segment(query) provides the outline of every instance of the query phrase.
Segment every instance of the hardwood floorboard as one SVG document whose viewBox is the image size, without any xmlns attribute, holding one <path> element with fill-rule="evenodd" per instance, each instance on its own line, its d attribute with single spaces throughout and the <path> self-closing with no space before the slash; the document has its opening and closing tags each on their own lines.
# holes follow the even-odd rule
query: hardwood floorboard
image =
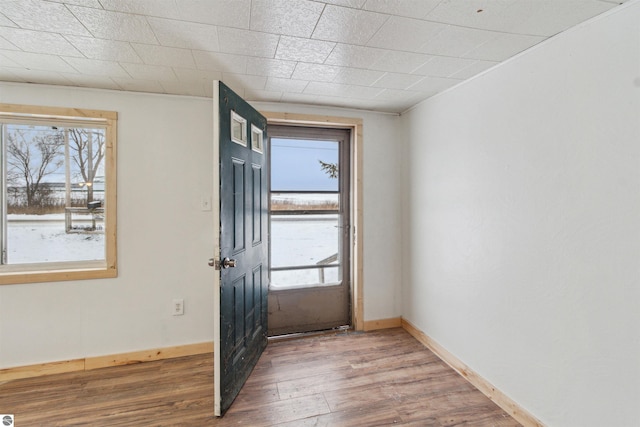
<svg viewBox="0 0 640 427">
<path fill-rule="evenodd" d="M 204 426 L 351 427 L 364 426 L 505 427 L 520 426 L 517 422 L 406 332 L 398 328 L 364 333 L 340 333 L 271 342 L 236 400 L 223 418 L 213 418 L 213 359 L 211 354 L 206 354 L 137 364 L 8 381 L 0 384 L 0 413 L 13 413 L 16 418 L 16 426 Z"/>
</svg>

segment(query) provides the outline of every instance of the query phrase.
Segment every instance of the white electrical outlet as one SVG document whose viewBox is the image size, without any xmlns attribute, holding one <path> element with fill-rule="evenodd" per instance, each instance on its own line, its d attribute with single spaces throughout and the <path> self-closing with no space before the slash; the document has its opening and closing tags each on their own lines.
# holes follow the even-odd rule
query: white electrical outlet
<svg viewBox="0 0 640 427">
<path fill-rule="evenodd" d="M 183 315 L 184 313 L 184 300 L 182 299 L 174 299 L 173 302 L 173 308 L 172 313 L 174 316 Z"/>
</svg>

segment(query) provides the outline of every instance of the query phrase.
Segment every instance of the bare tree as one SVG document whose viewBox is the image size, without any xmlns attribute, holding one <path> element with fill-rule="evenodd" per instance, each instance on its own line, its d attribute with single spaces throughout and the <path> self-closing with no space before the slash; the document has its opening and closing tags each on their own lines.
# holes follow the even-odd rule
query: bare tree
<svg viewBox="0 0 640 427">
<path fill-rule="evenodd" d="M 25 188 L 27 207 L 41 206 L 50 190 L 43 181 L 44 177 L 57 171 L 64 163 L 61 153 L 64 142 L 62 136 L 57 132 L 43 135 L 35 134 L 24 129 L 16 129 L 7 135 L 7 148 L 8 178 L 9 182 L 23 184 Z"/>
<path fill-rule="evenodd" d="M 87 188 L 87 203 L 93 201 L 93 184 L 101 163 L 104 157 L 104 145 L 105 141 L 103 132 L 97 132 L 93 129 L 69 129 L 69 144 L 72 151 L 72 160 L 78 166 L 82 178 Z"/>
</svg>

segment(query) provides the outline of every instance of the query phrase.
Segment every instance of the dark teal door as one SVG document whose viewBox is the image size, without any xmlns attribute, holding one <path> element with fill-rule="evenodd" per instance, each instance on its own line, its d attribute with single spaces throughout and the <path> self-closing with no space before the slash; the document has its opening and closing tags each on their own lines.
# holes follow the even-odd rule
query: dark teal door
<svg viewBox="0 0 640 427">
<path fill-rule="evenodd" d="M 267 345 L 268 231 L 266 152 L 266 119 L 222 82 L 215 82 L 214 101 L 214 131 L 218 140 L 219 190 L 219 274 L 219 320 L 216 324 L 218 342 L 214 356 L 216 360 L 216 415 L 222 415 L 231 405 Z"/>
</svg>

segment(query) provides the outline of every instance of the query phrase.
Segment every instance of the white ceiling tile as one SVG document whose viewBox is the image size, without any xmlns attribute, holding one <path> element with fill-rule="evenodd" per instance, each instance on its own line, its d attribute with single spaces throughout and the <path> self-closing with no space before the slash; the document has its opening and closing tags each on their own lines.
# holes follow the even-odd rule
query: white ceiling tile
<svg viewBox="0 0 640 427">
<path fill-rule="evenodd" d="M 325 64 L 366 69 L 371 68 L 369 67 L 386 52 L 382 49 L 360 46 L 341 44 L 337 44 L 334 49 L 326 60 Z"/>
<path fill-rule="evenodd" d="M 304 92 L 308 94 L 338 96 L 348 98 L 371 99 L 376 97 L 383 89 L 371 87 L 337 84 L 339 83 L 317 82 L 310 82 Z"/>
<path fill-rule="evenodd" d="M 426 18 L 430 20 L 436 20 L 466 27 L 522 34 L 551 36 L 567 28 L 612 8 L 615 4 L 594 0 L 493 0 L 489 2 L 485 0 L 450 0 L 441 2 Z"/>
<path fill-rule="evenodd" d="M 464 57 L 493 61 L 502 61 L 543 41 L 544 37 L 513 34 L 499 34 L 489 41 L 466 53 Z"/>
<path fill-rule="evenodd" d="M 448 26 L 443 24 L 402 17 L 390 17 L 375 35 L 371 38 L 367 44 L 369 46 L 382 48 L 402 50 L 416 52 L 423 46 L 425 42 L 433 38 Z"/>
<path fill-rule="evenodd" d="M 458 72 L 451 75 L 450 78 L 462 79 L 466 79 L 470 78 L 499 64 L 499 62 L 478 60 L 472 64 L 468 67 L 463 69 Z"/>
<path fill-rule="evenodd" d="M 504 12 L 502 27 L 506 31 L 517 33 L 552 36 L 563 30 L 604 12 L 617 5 L 596 0 L 520 0 L 510 5 Z"/>
<path fill-rule="evenodd" d="M 148 18 L 147 20 L 160 44 L 164 46 L 193 49 L 202 50 L 215 51 L 219 51 L 219 42 L 218 38 L 217 27 L 213 25 L 181 21 L 159 18 Z"/>
<path fill-rule="evenodd" d="M 332 81 L 336 83 L 369 86 L 385 75 L 385 72 L 380 71 L 376 71 L 354 68 L 341 67 Z"/>
<path fill-rule="evenodd" d="M 378 70 L 403 73 L 409 73 L 413 72 L 427 62 L 433 58 L 429 55 L 415 53 L 391 50 L 384 50 L 384 52 L 369 68 Z"/>
<path fill-rule="evenodd" d="M 519 0 L 449 0 L 441 2 L 430 12 L 426 15 L 426 19 L 455 25 L 464 27 L 500 31 L 505 31 L 503 25 L 505 21 L 504 17 L 505 11 L 508 7 Z"/>
<path fill-rule="evenodd" d="M 20 71 L 13 68 L 6 67 L 0 66 L 0 81 L 17 82 L 26 82 L 25 78 Z M 0 56 L 0 60 L 4 60 L 1 54 Z M 14 72 L 14 70 L 19 72 Z"/>
<path fill-rule="evenodd" d="M 173 70 L 178 80 L 184 82 L 189 82 L 204 81 L 211 82 L 214 80 L 221 80 L 223 74 L 219 71 L 201 70 L 197 70 L 185 68 L 173 67 Z"/>
<path fill-rule="evenodd" d="M 77 74 L 61 73 L 70 83 L 70 84 L 74 86 L 104 89 L 119 90 L 122 88 L 114 82 L 111 78 L 103 76 L 88 75 L 76 73 Z"/>
<path fill-rule="evenodd" d="M 188 81 L 184 82 L 178 81 L 161 81 L 160 84 L 166 93 L 178 95 L 186 95 L 203 97 L 207 97 L 211 98 L 213 93 L 213 81 Z"/>
<path fill-rule="evenodd" d="M 121 62 L 141 63 L 142 61 L 131 45 L 127 42 L 98 39 L 92 37 L 76 36 L 65 36 L 66 39 L 87 58 Z"/>
<path fill-rule="evenodd" d="M 388 14 L 416 18 L 423 18 L 439 4 L 443 0 L 367 0 L 362 9 Z"/>
<path fill-rule="evenodd" d="M 323 10 L 324 4 L 307 0 L 253 0 L 251 8 L 251 20 L 250 27 L 252 30 L 300 37 L 310 37 Z"/>
<path fill-rule="evenodd" d="M 28 69 L 26 70 L 21 70 L 19 75 L 24 82 L 44 84 L 57 85 L 71 86 L 72 84 L 65 76 L 63 73 L 53 71 L 35 70 Z"/>
<path fill-rule="evenodd" d="M 9 51 L 0 50 L 0 66 L 3 67 L 10 67 L 18 69 L 19 68 L 23 68 L 25 67 L 21 64 L 20 64 L 3 54 L 4 53 L 8 52 Z"/>
<path fill-rule="evenodd" d="M 227 73 L 223 73 L 222 80 L 224 83 L 228 85 L 235 91 L 234 87 L 235 88 L 243 88 L 243 90 L 264 90 L 266 85 L 267 78 L 263 76 L 253 76 L 242 74 Z"/>
<path fill-rule="evenodd" d="M 73 73 L 77 71 L 61 58 L 57 56 L 17 51 L 13 51 L 3 50 L 2 54 L 20 66 L 29 69 L 42 71 L 65 72 Z"/>
<path fill-rule="evenodd" d="M 15 50 L 20 50 L 17 46 L 7 40 L 2 37 L 0 37 L 0 49 Z"/>
<path fill-rule="evenodd" d="M 58 3 L 62 3 L 81 6 L 87 7 L 98 8 L 102 8 L 102 6 L 99 1 L 100 0 L 48 0 Z"/>
<path fill-rule="evenodd" d="M 177 17 L 179 13 L 178 5 L 175 0 L 137 0 L 133 1 L 113 0 L 100 0 L 102 7 L 106 10 L 148 16 L 173 18 Z"/>
<path fill-rule="evenodd" d="M 43 53 L 55 55 L 72 56 L 83 56 L 80 52 L 62 36 L 59 34 L 12 28 L 0 27 L 0 35 L 24 51 L 38 53 Z"/>
<path fill-rule="evenodd" d="M 242 55 L 238 55 L 204 51 L 194 51 L 192 52 L 198 69 L 207 70 L 226 72 L 237 73 L 241 74 L 246 73 L 247 67 L 247 61 L 248 57 Z"/>
<path fill-rule="evenodd" d="M 309 82 L 305 80 L 300 80 L 280 78 L 274 78 L 270 77 L 267 81 L 265 89 L 269 91 L 291 92 L 302 93 L 308 84 Z"/>
<path fill-rule="evenodd" d="M 3 1 L 2 6 L 1 13 L 22 28 L 27 29 L 59 33 L 62 34 L 85 35 L 90 35 L 89 32 L 63 4 L 32 0 L 22 0 L 20 1 Z"/>
<path fill-rule="evenodd" d="M 13 22 L 3 15 L 1 11 L 0 14 L 0 26 L 6 27 L 10 27 L 17 28 L 18 26 Z"/>
<path fill-rule="evenodd" d="M 323 63 L 336 45 L 336 43 L 295 37 L 281 36 L 276 51 L 275 58 L 282 59 L 314 63 Z"/>
<path fill-rule="evenodd" d="M 376 87 L 391 89 L 406 89 L 421 80 L 422 80 L 423 76 L 406 74 L 392 73 L 387 73 L 372 85 Z"/>
<path fill-rule="evenodd" d="M 469 67 L 476 62 L 476 60 L 470 59 L 455 58 L 449 57 L 436 56 L 414 72 L 416 74 L 424 76 L 441 77 L 449 77 Z"/>
<path fill-rule="evenodd" d="M 187 68 L 196 68 L 195 62 L 191 50 L 185 49 L 161 46 L 132 43 L 133 48 L 143 61 L 145 64 L 171 66 Z"/>
<path fill-rule="evenodd" d="M 65 58 L 66 61 L 79 73 L 97 76 L 122 77 L 128 77 L 128 75 L 122 67 L 117 62 L 83 58 Z"/>
<path fill-rule="evenodd" d="M 239 54 L 243 55 L 273 58 L 275 54 L 278 43 L 279 36 L 273 34 L 269 34 L 246 30 L 221 27 L 218 30 L 218 34 L 220 46 L 220 51 L 227 53 Z"/>
<path fill-rule="evenodd" d="M 408 89 L 422 92 L 432 95 L 441 91 L 459 84 L 462 80 L 448 78 L 430 77 L 426 77 Z"/>
<path fill-rule="evenodd" d="M 158 44 L 157 40 L 151 28 L 143 16 L 95 9 L 76 6 L 67 6 L 89 31 L 97 38 L 144 43 L 151 44 Z"/>
<path fill-rule="evenodd" d="M 312 38 L 317 39 L 351 44 L 362 45 L 368 42 L 371 37 L 375 34 L 388 18 L 386 15 L 365 11 L 330 5 L 327 5 L 313 33 Z"/>
<path fill-rule="evenodd" d="M 296 65 L 296 63 L 292 61 L 285 61 L 274 59 L 251 57 L 247 57 L 247 67 L 246 74 L 259 75 L 270 77 L 290 78 L 292 75 Z"/>
<path fill-rule="evenodd" d="M 292 77 L 295 79 L 311 81 L 319 81 L 332 82 L 340 70 L 340 68 L 336 66 L 317 64 L 310 64 L 301 62 L 297 64 Z"/>
<path fill-rule="evenodd" d="M 418 50 L 420 52 L 430 54 L 446 56 L 459 57 L 474 49 L 492 39 L 496 36 L 496 33 L 491 31 L 468 28 L 453 26 L 449 25 L 434 37 L 426 41 Z"/>
<path fill-rule="evenodd" d="M 282 96 L 282 92 L 275 91 L 261 90 L 249 89 L 245 91 L 245 97 L 248 102 L 262 102 L 266 101 L 271 102 L 279 102 Z"/>
<path fill-rule="evenodd" d="M 292 93 L 284 92 L 281 99 L 281 102 L 293 103 L 302 104 L 315 104 L 316 98 L 317 100 L 317 95 L 313 95 L 301 93 Z"/>
<path fill-rule="evenodd" d="M 181 20 L 246 29 L 249 29 L 250 11 L 251 0 L 179 0 L 175 2 L 179 8 L 179 13 L 177 18 Z"/>
<path fill-rule="evenodd" d="M 365 4 L 366 0 L 323 0 L 324 3 L 353 8 L 360 9 L 361 9 L 364 4 Z"/>
<path fill-rule="evenodd" d="M 164 66 L 141 64 L 134 64 L 122 63 L 121 65 L 126 71 L 130 77 L 134 79 L 145 80 L 172 81 L 177 79 L 177 78 L 172 68 Z"/>
<path fill-rule="evenodd" d="M 123 90 L 139 92 L 164 93 L 164 89 L 161 84 L 157 81 L 151 80 L 142 80 L 127 78 L 112 78 Z"/>
</svg>

